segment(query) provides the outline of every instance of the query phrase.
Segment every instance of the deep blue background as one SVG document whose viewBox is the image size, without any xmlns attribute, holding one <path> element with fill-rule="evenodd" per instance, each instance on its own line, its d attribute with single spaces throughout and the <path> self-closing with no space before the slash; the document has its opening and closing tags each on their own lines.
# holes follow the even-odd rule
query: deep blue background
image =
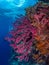
<svg viewBox="0 0 49 65">
<path fill-rule="evenodd" d="M 11 49 L 10 49 L 9 43 L 7 41 L 4 40 L 5 37 L 8 33 L 9 32 L 9 25 L 11 27 L 11 22 L 15 21 L 15 17 L 17 16 L 15 14 L 19 13 L 18 14 L 21 14 L 22 11 L 24 13 L 23 9 L 24 10 L 24 8 L 25 8 L 32 5 L 34 5 L 37 2 L 37 0 L 31 0 L 29 1 L 29 0 L 26 0 L 26 2 L 24 3 L 24 5 L 19 8 L 17 7 L 16 10 L 14 9 L 14 11 L 12 12 L 12 15 L 11 14 L 9 14 L 10 9 L 12 11 L 13 10 L 12 7 L 11 8 L 7 9 L 7 7 L 9 3 L 8 4 L 3 3 L 7 0 L 4 0 L 4 2 L 0 2 L 1 6 L 0 6 L 0 65 L 8 65 L 8 61 L 10 59 L 10 52 L 11 52 Z M 2 6 L 3 4 L 5 4 L 5 6 Z M 25 4 L 25 3 L 27 3 Z M 18 10 L 20 10 L 18 11 Z M 1 0 L 0 0 L 1 1 Z M 14 6 L 13 6 L 14 7 Z M 8 11 L 9 10 L 9 11 Z M 8 14 L 7 14 L 8 13 Z M 8 14 L 9 14 L 9 15 Z"/>
<path fill-rule="evenodd" d="M 9 21 L 10 19 L 8 17 L 4 16 L 0 16 L 0 65 L 8 65 L 8 60 L 10 57 L 10 47 L 7 41 L 4 40 L 5 37 L 9 29 L 9 23 L 10 25 Z"/>
</svg>

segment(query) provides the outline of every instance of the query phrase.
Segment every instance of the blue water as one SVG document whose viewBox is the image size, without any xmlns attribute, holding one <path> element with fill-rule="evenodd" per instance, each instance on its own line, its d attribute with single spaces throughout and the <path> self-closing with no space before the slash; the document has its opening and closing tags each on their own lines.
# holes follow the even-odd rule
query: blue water
<svg viewBox="0 0 49 65">
<path fill-rule="evenodd" d="M 10 26 L 12 26 L 11 23 L 15 21 L 18 15 L 22 14 L 25 15 L 25 13 L 24 9 L 27 7 L 35 5 L 38 1 L 39 0 L 23 0 L 25 1 L 21 0 L 0 0 L 0 65 L 9 65 L 8 62 L 9 58 L 10 60 L 10 55 L 11 49 L 8 42 L 4 40 L 5 37 L 8 33 L 12 27 Z"/>
</svg>

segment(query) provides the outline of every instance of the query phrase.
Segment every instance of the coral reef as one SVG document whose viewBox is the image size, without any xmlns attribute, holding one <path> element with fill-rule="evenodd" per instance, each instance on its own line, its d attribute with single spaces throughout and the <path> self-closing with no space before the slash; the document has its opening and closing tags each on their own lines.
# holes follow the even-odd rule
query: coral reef
<svg viewBox="0 0 49 65">
<path fill-rule="evenodd" d="M 35 58 L 39 62 L 43 61 L 43 57 L 46 57 L 44 58 L 44 62 L 49 54 L 49 5 L 46 4 L 46 3 L 41 2 L 36 5 L 35 7 L 30 7 L 29 10 L 28 9 L 25 10 L 30 13 L 27 13 L 27 16 L 30 21 L 32 26 L 33 26 L 37 28 L 37 35 L 35 35 L 35 38 L 37 42 L 36 42 L 35 46 L 37 50 L 38 50 L 39 52 L 36 54 L 33 55 L 33 58 Z M 32 13 L 34 11 L 34 14 Z M 40 58 L 42 58 L 42 60 Z M 38 54 L 38 53 L 40 53 Z M 30 11 L 29 10 L 30 10 Z M 39 60 L 40 60 L 40 61 Z"/>
<path fill-rule="evenodd" d="M 11 37 L 7 37 L 6 40 L 8 40 L 10 43 L 11 41 L 10 45 L 14 50 L 17 55 L 17 53 L 19 54 L 14 57 L 20 59 L 21 62 L 23 60 L 28 61 L 29 60 L 29 56 L 33 57 L 31 58 L 34 59 L 36 63 L 44 65 L 43 64 L 45 65 L 46 62 L 49 63 L 45 60 L 48 60 L 49 62 L 48 56 L 49 58 L 49 5 L 46 3 L 40 2 L 35 5 L 35 6 L 27 8 L 26 10 L 25 8 L 26 12 L 26 16 L 20 19 L 22 20 L 19 20 L 23 22 L 19 25 L 17 26 L 16 27 L 17 20 L 14 24 L 13 30 L 10 32 Z"/>
</svg>

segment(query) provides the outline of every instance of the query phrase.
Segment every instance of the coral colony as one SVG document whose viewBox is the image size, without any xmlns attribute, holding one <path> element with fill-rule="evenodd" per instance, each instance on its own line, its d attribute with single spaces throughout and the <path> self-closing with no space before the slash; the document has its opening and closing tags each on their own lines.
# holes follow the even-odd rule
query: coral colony
<svg viewBox="0 0 49 65">
<path fill-rule="evenodd" d="M 23 60 L 28 61 L 29 60 L 29 56 L 31 56 L 33 60 L 34 59 L 36 62 L 37 63 L 40 65 L 42 63 L 46 63 L 46 60 L 48 64 L 49 61 L 47 61 L 49 58 L 48 59 L 49 55 L 49 5 L 45 3 L 41 2 L 40 2 L 36 4 L 35 6 L 24 9 L 26 10 L 26 16 L 24 16 L 22 20 L 22 17 L 20 21 L 22 21 L 22 23 L 20 25 L 16 26 L 17 22 L 17 21 L 13 24 L 14 28 L 13 26 L 13 30 L 10 31 L 10 35 L 12 36 L 5 38 L 10 42 L 10 46 L 15 50 L 13 51 L 17 54 L 18 52 L 18 55 L 14 57 L 20 59 L 21 62 Z"/>
</svg>

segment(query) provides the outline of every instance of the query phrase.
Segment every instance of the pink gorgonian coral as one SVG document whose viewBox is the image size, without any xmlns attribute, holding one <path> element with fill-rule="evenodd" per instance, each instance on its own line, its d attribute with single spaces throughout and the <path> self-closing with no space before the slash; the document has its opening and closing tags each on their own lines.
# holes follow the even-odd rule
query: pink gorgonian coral
<svg viewBox="0 0 49 65">
<path fill-rule="evenodd" d="M 25 17 L 24 18 L 23 23 L 18 26 L 15 25 L 17 22 L 17 20 L 14 24 L 14 26 L 13 30 L 10 32 L 11 36 L 12 37 L 7 37 L 6 39 L 10 42 L 11 42 L 10 46 L 13 48 L 16 53 L 20 54 L 20 56 L 16 56 L 16 58 L 20 58 L 18 59 L 23 60 L 29 61 L 28 60 L 29 57 L 28 57 L 32 50 L 33 41 L 34 39 L 34 35 L 36 35 L 36 27 L 35 29 L 32 25 L 31 27 L 29 20 Z M 21 21 L 21 20 L 20 19 L 20 21 Z"/>
</svg>

